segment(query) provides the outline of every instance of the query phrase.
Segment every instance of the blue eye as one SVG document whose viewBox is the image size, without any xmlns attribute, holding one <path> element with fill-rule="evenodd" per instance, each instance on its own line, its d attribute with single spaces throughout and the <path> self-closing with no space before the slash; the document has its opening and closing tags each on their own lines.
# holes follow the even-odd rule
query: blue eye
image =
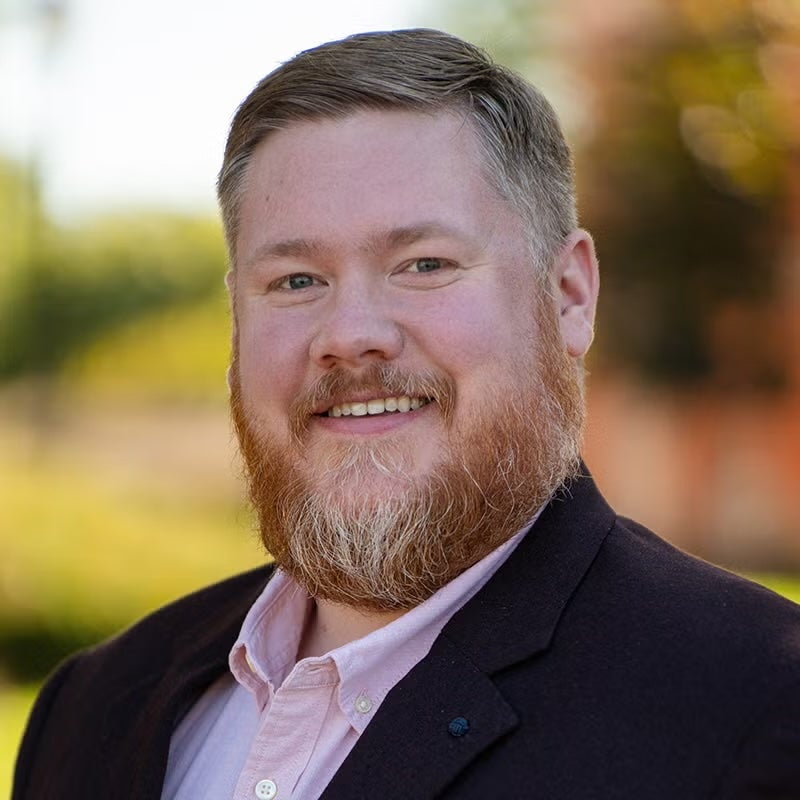
<svg viewBox="0 0 800 800">
<path fill-rule="evenodd" d="M 311 276 L 304 274 L 296 274 L 290 276 L 284 280 L 282 285 L 286 288 L 293 290 L 307 288 L 313 285 L 314 281 Z"/>
<path fill-rule="evenodd" d="M 443 265 L 441 259 L 427 257 L 429 258 L 424 258 L 416 259 L 409 268 L 412 271 L 421 273 L 432 272 L 441 269 Z"/>
</svg>

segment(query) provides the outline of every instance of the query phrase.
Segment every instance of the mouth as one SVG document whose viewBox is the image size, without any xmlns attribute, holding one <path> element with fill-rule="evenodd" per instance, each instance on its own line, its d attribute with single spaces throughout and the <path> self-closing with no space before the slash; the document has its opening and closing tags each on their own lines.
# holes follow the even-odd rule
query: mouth
<svg viewBox="0 0 800 800">
<path fill-rule="evenodd" d="M 421 397 L 413 397 L 405 395 L 396 397 L 373 398 L 361 401 L 343 402 L 332 406 L 318 415 L 323 417 L 364 416 L 375 416 L 385 414 L 407 413 L 418 409 L 432 402 L 431 398 Z"/>
</svg>

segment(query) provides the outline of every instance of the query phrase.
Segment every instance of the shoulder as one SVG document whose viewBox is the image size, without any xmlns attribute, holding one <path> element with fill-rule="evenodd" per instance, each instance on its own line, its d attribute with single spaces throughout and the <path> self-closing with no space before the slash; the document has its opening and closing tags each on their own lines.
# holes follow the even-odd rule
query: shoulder
<svg viewBox="0 0 800 800">
<path fill-rule="evenodd" d="M 501 675 L 510 702 L 523 718 L 536 719 L 536 726 L 522 726 L 528 747 L 541 747 L 536 731 L 547 729 L 549 758 L 583 763 L 587 768 L 579 777 L 605 774 L 631 796 L 734 798 L 800 796 L 800 607 L 755 583 L 682 552 L 634 521 L 601 513 L 596 523 L 585 513 L 578 516 L 564 514 L 559 529 L 569 543 L 580 537 L 602 539 L 581 579 L 572 587 L 546 652 Z M 772 794 L 747 793 L 756 786 L 768 787 Z M 647 788 L 653 780 L 660 781 L 659 789 Z M 531 597 L 535 589 L 519 589 Z"/>
<path fill-rule="evenodd" d="M 43 691 L 43 697 L 54 696 L 57 688 L 60 700 L 67 696 L 79 696 L 84 692 L 93 697 L 102 689 L 111 694 L 127 687 L 151 682 L 187 659 L 189 653 L 200 654 L 207 660 L 223 661 L 234 642 L 247 612 L 262 590 L 271 575 L 272 567 L 266 566 L 244 573 L 201 589 L 161 607 L 113 637 L 72 656 L 50 678 Z"/>
<path fill-rule="evenodd" d="M 691 730 L 692 751 L 719 754 L 717 797 L 756 797 L 756 787 L 775 789 L 775 797 L 794 796 L 780 791 L 800 789 L 800 606 L 755 583 L 682 552 L 633 521 L 619 517 L 605 541 L 581 591 L 574 598 L 581 611 L 574 617 L 587 636 L 603 637 L 603 643 L 587 650 L 603 651 L 607 660 L 613 654 L 615 676 L 608 681 L 619 681 L 618 712 L 637 714 L 643 709 L 669 733 L 668 741 L 679 742 Z M 688 762 L 694 757 L 688 748 L 681 757 Z"/>
<path fill-rule="evenodd" d="M 668 664 L 685 655 L 712 665 L 719 658 L 728 672 L 745 669 L 747 664 L 765 661 L 796 664 L 800 654 L 800 641 L 797 634 L 800 623 L 800 606 L 755 583 L 684 552 L 635 521 L 618 515 L 605 501 L 589 476 L 579 479 L 545 510 L 532 532 L 546 543 L 528 557 L 527 570 L 535 570 L 541 581 L 550 575 L 539 561 L 558 574 L 559 567 L 580 555 L 582 571 L 574 571 L 580 580 L 564 589 L 558 584 L 553 590 L 571 592 L 561 621 L 585 630 L 591 644 L 597 637 L 588 635 L 592 631 L 604 631 L 608 642 L 617 641 L 629 652 L 656 652 Z M 521 588 L 541 604 L 547 598 L 536 595 L 536 588 Z"/>
<path fill-rule="evenodd" d="M 592 574 L 599 581 L 614 581 L 616 595 L 629 605 L 628 619 L 670 630 L 691 641 L 701 636 L 707 647 L 725 643 L 762 647 L 770 643 L 773 647 L 784 648 L 800 658 L 800 641 L 797 636 L 800 619 L 800 606 L 747 579 L 681 551 L 633 520 L 618 517 L 600 552 Z"/>
<path fill-rule="evenodd" d="M 80 782 L 86 777 L 80 770 L 82 752 L 88 748 L 98 752 L 113 731 L 119 736 L 119 729 L 109 724 L 109 714 L 117 703 L 127 702 L 126 720 L 138 714 L 154 695 L 154 687 L 167 680 L 172 695 L 178 696 L 183 676 L 199 665 L 215 670 L 222 670 L 246 614 L 272 574 L 272 567 L 262 567 L 194 592 L 155 611 L 112 638 L 69 658 L 51 675 L 39 695 L 30 716 L 17 759 L 14 797 L 42 796 L 31 781 L 51 780 L 43 774 L 60 774 L 65 782 L 68 775 Z M 37 765 L 48 765 L 48 770 L 36 769 Z M 73 796 L 91 796 L 83 792 Z"/>
<path fill-rule="evenodd" d="M 800 680 L 800 606 L 762 586 L 681 551 L 636 522 L 622 517 L 616 520 L 574 597 L 575 620 L 592 620 L 629 653 L 637 655 L 659 672 L 663 665 L 683 668 L 698 688 L 706 683 L 721 686 L 730 681 L 728 689 L 767 696 L 770 689 Z"/>
</svg>

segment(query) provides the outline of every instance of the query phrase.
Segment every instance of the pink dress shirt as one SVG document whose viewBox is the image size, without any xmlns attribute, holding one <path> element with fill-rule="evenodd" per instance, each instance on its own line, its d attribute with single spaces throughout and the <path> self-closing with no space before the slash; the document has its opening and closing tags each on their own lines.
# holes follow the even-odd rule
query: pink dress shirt
<svg viewBox="0 0 800 800">
<path fill-rule="evenodd" d="M 173 734 L 162 800 L 198 800 L 205 798 L 244 800 L 314 800 L 319 797 L 382 703 L 389 691 L 425 656 L 446 623 L 493 575 L 522 537 L 527 527 L 415 608 L 380 629 L 320 656 L 295 662 L 303 627 L 314 600 L 279 569 L 249 611 L 229 658 L 230 672 L 213 684 L 195 704 Z"/>
</svg>

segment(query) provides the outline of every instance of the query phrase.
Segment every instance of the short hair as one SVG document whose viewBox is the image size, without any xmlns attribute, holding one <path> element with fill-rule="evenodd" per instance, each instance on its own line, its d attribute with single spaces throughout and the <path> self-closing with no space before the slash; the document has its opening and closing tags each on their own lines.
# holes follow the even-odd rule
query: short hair
<svg viewBox="0 0 800 800">
<path fill-rule="evenodd" d="M 546 274 L 563 240 L 577 225 L 572 159 L 555 112 L 541 92 L 515 72 L 493 62 L 485 51 L 452 35 L 428 28 L 362 33 L 301 52 L 262 79 L 237 110 L 233 118 L 218 179 L 217 190 L 229 252 L 234 261 L 240 203 L 254 149 L 273 131 L 283 129 L 295 122 L 339 119 L 362 110 L 392 110 L 463 113 L 475 129 L 485 162 L 483 166 L 488 181 L 522 216 L 529 234 L 533 257 Z"/>
</svg>

